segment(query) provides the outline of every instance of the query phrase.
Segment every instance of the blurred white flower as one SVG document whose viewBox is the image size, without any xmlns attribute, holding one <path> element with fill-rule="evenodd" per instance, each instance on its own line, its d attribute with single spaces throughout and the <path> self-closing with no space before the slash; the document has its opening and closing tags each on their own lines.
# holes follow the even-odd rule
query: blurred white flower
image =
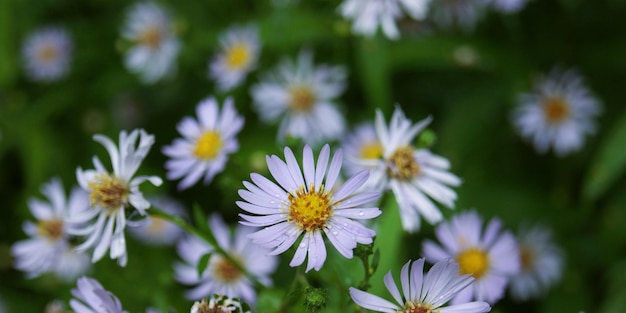
<svg viewBox="0 0 626 313">
<path fill-rule="evenodd" d="M 341 14 L 347 19 L 353 20 L 353 31 L 356 33 L 371 36 L 375 35 L 378 28 L 380 27 L 387 38 L 396 39 L 399 37 L 399 32 L 396 24 L 396 20 L 403 18 L 407 15 L 416 20 L 420 20 L 425 17 L 431 0 L 344 0 L 339 9 Z"/>
<path fill-rule="evenodd" d="M 72 54 L 73 44 L 69 34 L 66 29 L 59 27 L 47 27 L 35 31 L 27 37 L 22 46 L 22 55 L 26 72 L 29 78 L 34 81 L 54 81 L 63 77 L 68 73 Z"/>
<path fill-rule="evenodd" d="M 214 294 L 208 301 L 204 298 L 200 301 L 196 301 L 191 308 L 190 313 L 210 313 L 214 312 L 231 313 L 252 313 L 248 308 L 244 308 L 244 306 L 239 300 L 230 298 L 225 295 Z"/>
<path fill-rule="evenodd" d="M 88 237 L 83 243 L 76 247 L 77 251 L 84 251 L 94 247 L 92 262 L 100 260 L 110 248 L 110 257 L 118 260 L 118 265 L 125 266 L 127 261 L 126 244 L 124 232 L 126 224 L 126 209 L 132 206 L 139 214 L 144 215 L 150 204 L 143 196 L 139 189 L 140 184 L 147 181 L 158 187 L 163 181 L 157 176 L 141 176 L 133 177 L 152 146 L 154 142 L 154 136 L 147 134 L 143 129 L 137 129 L 128 134 L 122 130 L 119 135 L 119 149 L 109 137 L 94 134 L 93 139 L 103 145 L 111 158 L 113 173 L 109 172 L 103 165 L 98 157 L 94 156 L 93 161 L 95 169 L 85 170 L 79 167 L 76 174 L 79 185 L 89 193 L 90 204 L 87 210 L 72 215 L 69 220 L 77 225 L 70 225 L 68 232 L 73 235 Z"/>
<path fill-rule="evenodd" d="M 518 273 L 520 266 L 518 248 L 515 238 L 510 231 L 501 231 L 502 222 L 496 218 L 491 219 L 483 231 L 483 219 L 473 210 L 455 215 L 450 221 L 442 223 L 436 227 L 435 234 L 441 246 L 430 240 L 426 240 L 423 245 L 423 253 L 427 261 L 435 263 L 452 257 L 460 265 L 460 274 L 471 274 L 475 279 L 474 283 L 457 294 L 450 302 L 454 304 L 464 303 L 474 299 L 487 302 L 493 304 L 502 298 L 510 278 Z"/>
<path fill-rule="evenodd" d="M 500 12 L 509 14 L 517 12 L 521 10 L 526 5 L 529 0 L 486 0 L 487 3 L 496 10 Z"/>
<path fill-rule="evenodd" d="M 63 301 L 58 300 L 54 300 L 54 301 L 48 303 L 45 308 L 44 313 L 66 313 L 67 311 L 66 306 Z M 1 309 L 0 312 L 2 312 Z"/>
<path fill-rule="evenodd" d="M 220 50 L 209 65 L 209 74 L 210 78 L 216 80 L 218 89 L 225 91 L 229 90 L 239 85 L 245 78 L 247 74 L 255 68 L 260 52 L 260 45 L 257 26 L 250 25 L 243 27 L 231 27 L 221 34 L 219 39 L 220 43 Z"/>
<path fill-rule="evenodd" d="M 152 83 L 176 71 L 176 59 L 181 45 L 179 40 L 175 35 L 172 29 L 172 22 L 170 16 L 163 8 L 151 1 L 140 2 L 131 7 L 127 13 L 126 22 L 121 32 L 121 36 L 134 44 L 126 53 L 124 61 L 127 68 L 131 71 L 138 74 L 144 83 Z"/>
<path fill-rule="evenodd" d="M 375 128 L 373 123 L 368 122 L 359 125 L 353 130 L 344 136 L 341 142 L 341 146 L 344 152 L 345 160 L 344 168 L 349 177 L 363 170 L 363 163 L 370 159 L 374 166 L 383 155 L 383 147 L 378 139 Z"/>
<path fill-rule="evenodd" d="M 513 123 L 522 137 L 532 142 L 539 153 L 546 153 L 551 147 L 557 155 L 561 157 L 581 149 L 584 143 L 585 136 L 594 133 L 596 128 L 595 117 L 601 113 L 600 103 L 591 93 L 585 85 L 581 76 L 573 70 L 565 71 L 555 69 L 537 81 L 533 92 L 523 94 L 518 98 L 519 106 L 513 111 Z"/>
<path fill-rule="evenodd" d="M 183 230 L 175 224 L 159 216 L 149 216 L 146 221 L 145 221 L 136 227 L 129 227 L 128 229 L 130 234 L 139 241 L 149 245 L 153 245 L 157 246 L 164 245 L 172 245 L 182 236 Z M 174 199 L 166 196 L 149 197 L 148 200 L 154 208 L 158 209 L 173 216 L 186 217 L 186 211 L 182 204 Z"/>
<path fill-rule="evenodd" d="M 345 127 L 345 121 L 343 116 L 338 110 L 334 101 L 345 89 L 346 79 L 346 70 L 341 66 L 314 65 L 312 53 L 302 51 L 296 61 L 285 60 L 272 72 L 265 76 L 265 80 L 252 87 L 251 93 L 254 101 L 254 106 L 261 120 L 265 122 L 272 122 L 281 120 L 277 139 L 282 140 L 286 137 L 292 137 L 302 139 L 306 144 L 315 145 L 325 141 L 337 139 L 343 134 Z"/>
<path fill-rule="evenodd" d="M 165 164 L 167 171 L 167 178 L 171 180 L 184 177 L 178 185 L 178 189 L 184 189 L 194 185 L 204 174 L 204 184 L 210 183 L 216 175 L 224 170 L 229 154 L 236 152 L 240 148 L 236 136 L 243 127 L 244 119 L 238 113 L 231 98 L 227 98 L 221 111 L 215 98 L 207 98 L 198 104 L 196 108 L 198 121 L 190 117 L 185 117 L 177 126 L 178 131 L 183 137 L 174 140 L 171 145 L 163 147 L 162 152 L 170 158 Z"/>
<path fill-rule="evenodd" d="M 510 292 L 513 298 L 521 301 L 539 297 L 544 294 L 552 286 L 560 280 L 563 270 L 563 253 L 561 249 L 553 243 L 550 229 L 541 225 L 534 225 L 531 227 L 527 225 L 521 225 L 517 238 L 519 246 L 519 253 L 521 268 L 519 273 L 511 278 L 510 285 Z"/>
<path fill-rule="evenodd" d="M 121 303 L 115 295 L 103 288 L 101 284 L 95 279 L 87 277 L 82 277 L 77 280 L 77 288 L 71 290 L 71 292 L 74 298 L 70 300 L 70 306 L 75 313 L 128 313 L 122 309 Z"/>
<path fill-rule="evenodd" d="M 486 6 L 486 2 L 483 0 L 438 0 L 436 1 L 432 1 L 429 14 L 436 24 L 444 28 L 451 28 L 455 26 L 467 31 L 473 30 L 477 22 L 484 14 Z"/>
<path fill-rule="evenodd" d="M 256 293 L 252 284 L 252 280 L 227 259 L 214 251 L 213 247 L 199 238 L 190 235 L 182 239 L 177 246 L 178 253 L 184 262 L 175 264 L 175 279 L 184 285 L 191 285 L 195 287 L 186 293 L 187 299 L 197 299 L 216 294 L 226 295 L 230 297 L 240 298 L 249 303 L 253 304 L 256 299 Z M 247 237 L 255 230 L 249 227 L 238 225 L 232 237 L 229 228 L 219 215 L 212 215 L 209 219 L 208 224 L 220 247 L 234 259 L 238 261 L 246 271 L 267 286 L 271 285 L 270 275 L 274 272 L 278 262 L 277 257 L 268 254 L 269 250 L 252 244 L 252 241 Z M 198 263 L 202 257 L 208 253 L 212 253 L 208 260 L 207 267 L 198 276 Z"/>
<path fill-rule="evenodd" d="M 90 268 L 89 256 L 85 254 L 74 251 L 68 232 L 68 218 L 89 206 L 89 199 L 87 194 L 78 187 L 72 189 L 69 199 L 66 199 L 65 191 L 61 182 L 58 178 L 54 178 L 42 187 L 42 192 L 47 198 L 47 202 L 32 198 L 28 203 L 29 209 L 37 220 L 36 224 L 29 221 L 24 223 L 23 228 L 25 232 L 31 238 L 14 243 L 11 249 L 12 254 L 15 259 L 15 268 L 25 272 L 28 278 L 33 278 L 45 273 L 52 273 L 66 281 L 70 281 L 83 274 Z"/>
</svg>

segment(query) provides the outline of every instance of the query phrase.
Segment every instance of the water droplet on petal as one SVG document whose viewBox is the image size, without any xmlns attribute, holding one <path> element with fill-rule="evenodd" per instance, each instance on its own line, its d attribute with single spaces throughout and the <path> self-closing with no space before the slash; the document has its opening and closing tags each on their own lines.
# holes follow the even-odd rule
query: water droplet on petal
<svg viewBox="0 0 626 313">
<path fill-rule="evenodd" d="M 338 231 L 332 231 L 332 234 L 336 236 L 338 235 Z"/>
<path fill-rule="evenodd" d="M 364 212 L 363 211 L 359 211 L 358 215 L 360 216 L 364 216 Z"/>
<path fill-rule="evenodd" d="M 304 249 L 306 246 L 306 244 L 305 243 L 301 243 L 299 246 L 300 249 Z"/>
</svg>

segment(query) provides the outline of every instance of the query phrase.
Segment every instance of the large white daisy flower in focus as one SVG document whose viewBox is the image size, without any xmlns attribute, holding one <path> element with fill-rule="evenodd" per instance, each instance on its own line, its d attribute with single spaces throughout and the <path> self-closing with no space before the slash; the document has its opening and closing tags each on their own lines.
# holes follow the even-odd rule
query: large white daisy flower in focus
<svg viewBox="0 0 626 313">
<path fill-rule="evenodd" d="M 279 141 L 289 136 L 301 139 L 307 144 L 314 145 L 339 138 L 343 134 L 345 127 L 345 121 L 343 116 L 338 110 L 334 101 L 344 91 L 346 82 L 346 72 L 343 67 L 322 65 L 314 66 L 312 54 L 307 52 L 301 52 L 296 62 L 285 60 L 271 73 L 265 76 L 265 80 L 252 87 L 251 93 L 254 101 L 254 107 L 263 122 L 273 122 L 280 120 L 278 135 Z"/>
<path fill-rule="evenodd" d="M 139 189 L 141 183 L 148 181 L 157 187 L 163 182 L 158 176 L 141 176 L 133 177 L 154 143 L 154 136 L 148 134 L 143 130 L 136 129 L 129 134 L 121 130 L 119 137 L 119 147 L 108 137 L 101 135 L 94 135 L 93 139 L 105 147 L 111 159 L 113 172 L 108 171 L 97 157 L 92 158 L 95 169 L 87 170 L 77 169 L 77 179 L 80 186 L 89 193 L 90 205 L 88 209 L 71 217 L 71 221 L 78 224 L 68 230 L 70 234 L 80 236 L 87 236 L 86 240 L 75 248 L 80 252 L 94 247 L 92 262 L 100 260 L 110 248 L 110 257 L 118 260 L 118 264 L 125 266 L 127 261 L 126 242 L 124 232 L 126 224 L 126 209 L 136 210 L 140 215 L 145 215 L 150 205 Z"/>
<path fill-rule="evenodd" d="M 381 211 L 376 207 L 365 206 L 380 197 L 380 193 L 376 192 L 355 193 L 365 182 L 369 176 L 367 171 L 362 171 L 350 178 L 342 186 L 335 186 L 341 167 L 343 156 L 341 150 L 337 150 L 333 156 L 329 166 L 330 149 L 328 145 L 324 145 L 315 164 L 313 152 L 310 146 L 305 145 L 303 152 L 302 168 L 298 163 L 291 149 L 286 146 L 284 150 L 285 162 L 275 155 L 265 157 L 271 174 L 278 184 L 256 173 L 250 175 L 252 182 L 243 181 L 245 189 L 239 190 L 239 195 L 246 201 L 238 201 L 237 205 L 248 214 L 238 214 L 243 219 L 240 223 L 262 229 L 248 236 L 255 243 L 267 248 L 274 249 L 270 254 L 275 255 L 282 253 L 302 238 L 289 265 L 293 267 L 301 265 L 308 256 L 307 272 L 312 269 L 319 271 L 325 262 L 327 253 L 322 233 L 345 258 L 352 258 L 357 243 L 370 244 L 376 232 L 353 219 L 362 220 L 371 219 L 380 215 Z"/>
<path fill-rule="evenodd" d="M 379 26 L 388 38 L 395 39 L 399 38 L 399 32 L 395 21 L 402 18 L 407 15 L 414 19 L 419 20 L 423 19 L 426 15 L 430 0 L 345 0 L 339 8 L 341 14 L 347 19 L 353 20 L 353 32 L 369 36 L 374 36 Z"/>
<path fill-rule="evenodd" d="M 29 78 L 35 81 L 54 81 L 59 79 L 66 75 L 69 70 L 70 63 L 73 45 L 69 34 L 64 28 L 58 27 L 47 27 L 38 30 L 29 35 L 24 42 L 22 48 L 22 55 L 26 72 Z"/>
<path fill-rule="evenodd" d="M 77 280 L 77 288 L 70 290 L 74 298 L 70 300 L 70 306 L 75 313 L 128 313 L 122 309 L 121 303 L 117 297 L 106 289 L 95 279 L 87 277 L 82 277 Z"/>
<path fill-rule="evenodd" d="M 183 138 L 175 139 L 172 144 L 163 148 L 162 152 L 170 158 L 165 164 L 168 179 L 176 179 L 183 178 L 177 188 L 184 189 L 196 183 L 203 175 L 205 184 L 211 182 L 217 173 L 222 172 L 228 159 L 228 155 L 237 151 L 239 146 L 236 136 L 243 127 L 244 119 L 238 113 L 231 98 L 227 98 L 221 111 L 216 100 L 211 97 L 199 103 L 196 109 L 198 120 L 186 116 L 176 127 Z"/>
<path fill-rule="evenodd" d="M 424 275 L 424 258 L 413 262 L 409 261 L 403 267 L 400 275 L 402 290 L 402 294 L 400 293 L 390 271 L 384 276 L 384 283 L 387 289 L 397 303 L 395 304 L 378 296 L 350 287 L 350 294 L 354 302 L 361 307 L 378 312 L 395 313 L 476 313 L 490 312 L 491 308 L 489 304 L 483 301 L 465 302 L 443 307 L 449 300 L 472 284 L 474 280 L 472 276 L 459 274 L 459 265 L 450 259 L 439 261 Z"/>
<path fill-rule="evenodd" d="M 244 27 L 232 27 L 221 34 L 219 40 L 221 49 L 211 62 L 209 68 L 209 75 L 212 79 L 216 80 L 218 89 L 225 91 L 229 90 L 239 85 L 245 78 L 247 74 L 255 68 L 259 56 L 260 44 L 258 34 L 258 30 L 256 26 L 251 25 Z"/>
<path fill-rule="evenodd" d="M 138 3 L 131 7 L 127 14 L 126 23 L 123 28 L 121 34 L 123 38 L 134 44 L 126 53 L 124 61 L 126 67 L 131 71 L 139 75 L 141 79 L 144 83 L 152 83 L 175 71 L 176 69 L 176 60 L 180 47 L 180 41 L 175 35 L 172 29 L 172 22 L 170 16 L 163 8 L 151 1 L 147 1 Z"/>
<path fill-rule="evenodd" d="M 595 119 L 601 110 L 599 102 L 591 93 L 584 83 L 582 77 L 572 70 L 568 71 L 553 70 L 549 75 L 538 80 L 532 93 L 522 94 L 518 99 L 519 105 L 513 113 L 513 123 L 522 137 L 532 142 L 538 152 L 543 153 L 552 148 L 559 157 L 580 150 L 584 144 L 585 136 L 594 133 L 596 128 Z"/>
</svg>

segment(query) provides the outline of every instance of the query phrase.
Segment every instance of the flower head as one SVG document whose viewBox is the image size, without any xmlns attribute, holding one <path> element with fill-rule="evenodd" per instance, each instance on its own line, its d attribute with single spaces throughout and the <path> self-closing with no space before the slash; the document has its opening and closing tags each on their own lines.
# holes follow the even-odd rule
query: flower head
<svg viewBox="0 0 626 313">
<path fill-rule="evenodd" d="M 87 277 L 82 277 L 77 280 L 77 288 L 73 289 L 71 292 L 75 299 L 70 299 L 70 305 L 73 311 L 77 313 L 128 313 L 122 309 L 121 303 L 115 295 L 103 288 L 101 284 L 95 279 Z"/>
<path fill-rule="evenodd" d="M 214 294 L 209 300 L 203 299 L 200 301 L 196 301 L 191 308 L 190 313 L 249 313 L 251 312 L 247 305 L 235 298 L 230 298 L 226 296 L 222 295 Z"/>
<path fill-rule="evenodd" d="M 294 267 L 302 264 L 308 255 L 307 271 L 312 269 L 320 270 L 326 260 L 326 250 L 322 234 L 324 234 L 334 247 L 346 258 L 352 258 L 354 249 L 358 243 L 367 244 L 371 243 L 375 232 L 352 219 L 370 219 L 382 214 L 378 208 L 363 206 L 381 196 L 378 192 L 355 193 L 365 182 L 369 175 L 367 171 L 363 171 L 351 177 L 342 186 L 335 186 L 341 167 L 343 156 L 341 150 L 337 150 L 333 156 L 329 167 L 330 148 L 326 144 L 322 149 L 316 163 L 310 146 L 306 145 L 303 151 L 302 170 L 290 148 L 284 147 L 285 162 L 275 155 L 265 157 L 271 174 L 278 184 L 256 173 L 250 175 L 253 183 L 243 182 L 247 190 L 241 189 L 238 194 L 246 201 L 238 201 L 237 205 L 249 214 L 240 214 L 242 224 L 264 228 L 248 236 L 255 243 L 267 248 L 275 249 L 269 254 L 276 255 L 284 252 L 302 237 L 290 266 Z"/>
<path fill-rule="evenodd" d="M 505 13 L 514 13 L 520 11 L 527 4 L 528 0 L 487 0 L 486 2 L 494 9 L 500 12 Z"/>
<path fill-rule="evenodd" d="M 314 66 L 311 53 L 301 52 L 296 62 L 283 61 L 274 72 L 266 76 L 265 81 L 252 87 L 252 95 L 255 108 L 263 122 L 273 122 L 281 118 L 278 136 L 281 140 L 288 136 L 301 139 L 307 144 L 314 145 L 326 140 L 338 139 L 344 133 L 345 123 L 344 119 L 337 109 L 334 100 L 345 90 L 346 71 L 341 67 L 332 67 L 324 65 Z"/>
<path fill-rule="evenodd" d="M 41 201 L 36 199 L 31 199 L 28 204 L 30 210 L 37 220 L 37 223 L 28 222 L 24 223 L 23 229 L 31 238 L 14 243 L 11 250 L 15 263 L 15 268 L 25 272 L 29 278 L 37 277 L 43 273 L 50 272 L 67 281 L 72 280 L 86 272 L 90 266 L 89 257 L 84 254 L 75 252 L 71 243 L 68 231 L 68 218 L 88 207 L 88 196 L 84 191 L 78 188 L 72 189 L 69 199 L 66 198 L 63 186 L 59 179 L 55 178 L 44 185 L 41 192 L 48 198 L 48 202 Z"/>
<path fill-rule="evenodd" d="M 189 236 L 184 238 L 178 243 L 177 250 L 184 263 L 177 263 L 175 267 L 176 279 L 183 284 L 196 286 L 185 294 L 188 299 L 196 299 L 208 296 L 212 294 L 220 294 L 240 298 L 250 303 L 255 303 L 256 294 L 253 288 L 251 279 L 234 264 L 224 257 L 214 252 L 214 247 L 194 236 Z M 212 215 L 209 220 L 209 225 L 220 247 L 228 253 L 233 259 L 237 260 L 244 269 L 265 285 L 271 285 L 270 277 L 277 265 L 277 257 L 268 255 L 268 250 L 252 244 L 247 237 L 254 230 L 248 227 L 242 226 L 237 227 L 232 237 L 228 227 L 218 215 Z M 208 253 L 212 253 L 208 260 L 207 267 L 198 275 L 198 263 L 202 257 Z"/>
<path fill-rule="evenodd" d="M 150 216 L 146 222 L 142 223 L 136 227 L 129 227 L 130 234 L 137 239 L 142 242 L 149 245 L 172 245 L 182 236 L 183 230 L 177 225 L 158 216 Z M 176 216 L 186 216 L 186 212 L 185 209 L 181 203 L 171 198 L 164 196 L 158 196 L 150 199 L 149 200 L 152 206 L 168 214 Z"/>
<path fill-rule="evenodd" d="M 540 296 L 549 288 L 560 280 L 563 269 L 563 251 L 553 243 L 550 229 L 541 225 L 523 225 L 520 229 L 517 237 L 519 246 L 520 269 L 519 273 L 511 278 L 510 285 L 510 292 L 514 299 L 519 300 L 526 300 Z"/>
<path fill-rule="evenodd" d="M 428 262 L 437 262 L 444 259 L 452 258 L 460 264 L 459 273 L 464 274 L 471 274 L 475 279 L 474 284 L 462 291 L 452 299 L 452 303 L 462 303 L 474 299 L 487 302 L 493 304 L 503 296 L 509 278 L 519 272 L 519 259 L 516 240 L 510 231 L 501 231 L 501 220 L 493 218 L 482 232 L 482 218 L 474 211 L 468 211 L 454 216 L 451 221 L 438 225 L 435 230 L 436 235 L 442 246 L 428 240 L 424 242 L 423 252 Z"/>
<path fill-rule="evenodd" d="M 209 74 L 212 79 L 216 80 L 218 89 L 224 91 L 229 90 L 237 86 L 244 80 L 246 75 L 256 67 L 257 60 L 259 56 L 260 44 L 258 36 L 258 31 L 256 26 L 251 25 L 244 27 L 233 27 L 220 35 L 220 51 L 214 58 L 209 67 Z"/>
<path fill-rule="evenodd" d="M 84 251 L 90 248 L 95 247 L 92 258 L 92 262 L 99 261 L 110 248 L 110 258 L 117 259 L 120 265 L 125 266 L 127 260 L 124 230 L 126 225 L 126 209 L 133 208 L 141 215 L 145 215 L 150 204 L 143 196 L 139 189 L 141 183 L 148 181 L 158 187 L 162 181 L 158 176 L 141 176 L 133 177 L 152 146 L 154 142 L 154 136 L 148 134 L 143 130 L 135 130 L 128 134 L 124 131 L 120 132 L 119 139 L 119 147 L 108 137 L 101 135 L 96 135 L 92 138 L 105 147 L 111 159 L 113 172 L 109 172 L 97 157 L 93 157 L 94 169 L 89 170 L 77 169 L 77 179 L 81 187 L 89 193 L 90 204 L 88 209 L 71 217 L 72 222 L 78 224 L 69 228 L 69 232 L 74 235 L 87 236 L 87 240 L 75 248 L 79 251 Z"/>
<path fill-rule="evenodd" d="M 127 18 L 121 34 L 123 38 L 134 44 L 126 53 L 125 60 L 126 67 L 131 71 L 140 75 L 141 80 L 145 83 L 152 83 L 175 71 L 176 67 L 175 60 L 178 54 L 180 47 L 180 42 L 172 30 L 172 22 L 170 16 L 163 8 L 151 1 L 144 1 L 136 4 L 130 8 L 127 14 Z"/>
<path fill-rule="evenodd" d="M 217 101 L 213 98 L 208 98 L 198 104 L 196 109 L 198 117 L 197 121 L 190 117 L 186 117 L 176 126 L 184 138 L 177 139 L 170 145 L 163 148 L 162 152 L 171 158 L 165 165 L 168 179 L 178 179 L 184 177 L 177 187 L 180 189 L 185 189 L 196 183 L 204 175 L 204 184 L 211 182 L 215 175 L 223 170 L 228 159 L 228 155 L 239 150 L 239 145 L 236 136 L 243 126 L 244 120 L 237 112 L 231 98 L 226 99 L 220 113 Z"/>
<path fill-rule="evenodd" d="M 38 30 L 29 35 L 22 45 L 22 54 L 26 71 L 29 78 L 35 81 L 54 81 L 59 79 L 66 75 L 69 70 L 73 44 L 69 34 L 64 28 L 58 27 L 47 27 Z"/>
<path fill-rule="evenodd" d="M 466 31 L 470 31 L 474 29 L 475 25 L 485 12 L 486 2 L 485 0 L 440 0 L 432 2 L 430 14 L 435 23 L 444 28 L 450 28 L 456 26 Z"/>
<path fill-rule="evenodd" d="M 378 160 L 382 158 L 383 152 L 383 145 L 379 140 L 373 123 L 363 123 L 357 127 L 343 138 L 341 144 L 343 150 L 347 161 L 344 167 L 347 173 L 351 176 L 362 170 L 365 165 L 363 164 L 369 160 L 372 164 L 372 166 L 376 166 Z"/>
<path fill-rule="evenodd" d="M 449 259 L 439 261 L 424 275 L 423 271 L 424 259 L 419 259 L 415 262 L 408 261 L 402 268 L 401 275 L 402 295 L 399 291 L 390 271 L 384 277 L 385 286 L 398 304 L 395 304 L 377 296 L 352 287 L 350 289 L 350 294 L 354 302 L 364 308 L 378 312 L 397 313 L 439 313 L 453 312 L 476 313 L 489 312 L 491 308 L 488 303 L 480 301 L 471 302 L 467 301 L 446 307 L 442 307 L 452 298 L 460 292 L 470 286 L 474 279 L 471 275 L 459 275 L 459 264 Z"/>
<path fill-rule="evenodd" d="M 403 18 L 407 15 L 414 19 L 422 20 L 426 15 L 430 0 L 345 0 L 339 8 L 341 14 L 347 19 L 353 20 L 353 32 L 369 36 L 373 36 L 379 27 L 388 38 L 395 39 L 399 38 L 399 32 L 396 25 L 396 20 Z"/>
<path fill-rule="evenodd" d="M 553 70 L 548 76 L 539 80 L 536 84 L 534 92 L 521 95 L 518 101 L 520 105 L 513 113 L 513 123 L 521 135 L 532 142 L 538 152 L 544 153 L 551 147 L 558 156 L 563 156 L 578 150 L 583 147 L 585 136 L 595 132 L 595 124 L 594 117 L 600 113 L 600 105 L 597 99 L 593 97 L 588 88 L 584 85 L 582 77 L 574 71 L 565 71 Z"/>
</svg>

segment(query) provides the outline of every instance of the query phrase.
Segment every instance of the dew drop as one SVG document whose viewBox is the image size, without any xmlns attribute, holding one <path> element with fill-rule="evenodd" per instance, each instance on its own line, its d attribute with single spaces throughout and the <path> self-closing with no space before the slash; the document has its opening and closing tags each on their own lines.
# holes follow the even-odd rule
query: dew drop
<svg viewBox="0 0 626 313">
<path fill-rule="evenodd" d="M 306 246 L 306 244 L 305 243 L 301 243 L 299 246 L 300 249 L 304 249 Z"/>
<path fill-rule="evenodd" d="M 338 235 L 338 231 L 332 231 L 332 233 L 335 237 L 336 236 Z"/>
<path fill-rule="evenodd" d="M 343 225 L 345 227 L 349 226 L 348 225 L 348 224 L 344 222 Z"/>
<path fill-rule="evenodd" d="M 360 216 L 364 216 L 364 212 L 363 211 L 359 211 L 358 215 Z"/>
</svg>

